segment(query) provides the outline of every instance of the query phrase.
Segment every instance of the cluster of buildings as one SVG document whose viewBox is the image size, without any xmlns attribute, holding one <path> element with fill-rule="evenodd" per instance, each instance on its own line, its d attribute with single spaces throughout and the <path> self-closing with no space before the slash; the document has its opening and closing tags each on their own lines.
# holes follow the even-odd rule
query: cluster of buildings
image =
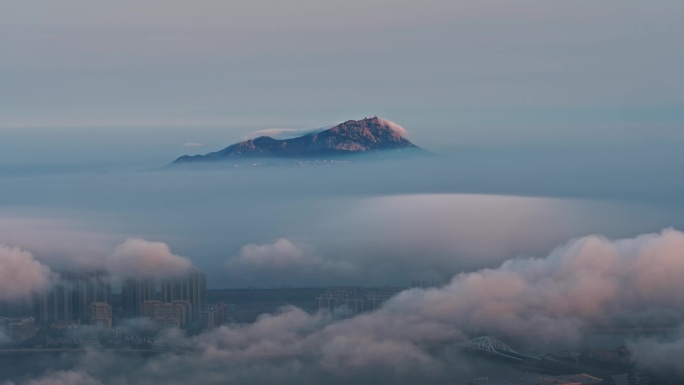
<svg viewBox="0 0 684 385">
<path fill-rule="evenodd" d="M 90 305 L 97 302 L 111 305 L 112 292 L 109 277 L 105 272 L 85 272 L 83 273 L 62 273 L 49 291 L 33 299 L 33 313 L 39 325 L 48 325 L 61 323 L 66 324 L 91 324 L 91 312 Z M 111 315 L 108 321 L 111 325 Z M 93 322 L 102 322 L 100 319 Z M 109 313 L 111 314 L 111 307 Z"/>
<path fill-rule="evenodd" d="M 382 288 L 368 289 L 359 287 L 343 286 L 336 286 L 332 287 L 328 287 L 321 293 L 315 297 L 315 303 L 317 311 L 327 311 L 335 313 L 346 313 L 355 314 L 376 309 L 382 306 L 382 304 L 401 290 L 401 288 L 388 287 Z"/>
<path fill-rule="evenodd" d="M 127 318 L 143 316 L 152 321 L 156 328 L 160 329 L 173 328 L 184 328 L 193 323 L 199 322 L 207 303 L 206 290 L 206 275 L 198 270 L 194 270 L 184 276 L 165 279 L 160 282 L 159 291 L 157 289 L 157 280 L 151 279 L 130 279 L 125 281 L 122 288 L 122 315 Z"/>
<path fill-rule="evenodd" d="M 206 277 L 200 270 L 193 270 L 185 275 L 161 280 L 151 278 L 129 279 L 121 284 L 121 294 L 112 294 L 111 280 L 106 272 L 61 273 L 48 292 L 35 296 L 32 300 L 19 303 L 0 303 L 0 333 L 15 343 L 30 339 L 35 336 L 37 327 L 46 326 L 61 329 L 84 325 L 89 325 L 111 330 L 119 319 L 145 317 L 151 321 L 152 329 L 183 328 L 198 324 L 202 321 L 206 307 Z"/>
<path fill-rule="evenodd" d="M 35 337 L 36 333 L 35 320 L 33 317 L 22 317 L 16 318 L 0 317 L 0 337 L 3 336 L 9 340 L 6 342 L 16 343 L 20 343 Z M 0 343 L 3 342 L 1 337 L 0 339 Z"/>
<path fill-rule="evenodd" d="M 149 319 L 153 322 L 156 329 L 180 328 L 186 328 L 191 320 L 192 310 L 192 304 L 186 300 L 175 300 L 171 302 L 163 302 L 159 300 L 148 300 L 142 303 L 143 312 L 143 316 Z"/>
</svg>

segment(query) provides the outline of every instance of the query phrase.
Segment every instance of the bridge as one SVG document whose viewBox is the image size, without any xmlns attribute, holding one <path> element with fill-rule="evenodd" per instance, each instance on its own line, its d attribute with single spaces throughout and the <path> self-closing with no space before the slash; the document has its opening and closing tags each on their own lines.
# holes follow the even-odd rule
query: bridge
<svg viewBox="0 0 684 385">
<path fill-rule="evenodd" d="M 505 359 L 519 362 L 532 361 L 536 361 L 540 359 L 519 353 L 501 341 L 491 336 L 481 336 L 472 339 L 461 345 L 467 349 Z"/>
</svg>

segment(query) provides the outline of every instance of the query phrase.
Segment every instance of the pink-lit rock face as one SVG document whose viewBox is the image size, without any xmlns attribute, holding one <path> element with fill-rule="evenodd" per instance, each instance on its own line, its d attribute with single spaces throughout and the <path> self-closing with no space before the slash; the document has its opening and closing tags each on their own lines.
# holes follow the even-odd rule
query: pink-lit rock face
<svg viewBox="0 0 684 385">
<path fill-rule="evenodd" d="M 306 158 L 332 156 L 363 153 L 376 153 L 391 150 L 410 150 L 423 151 L 407 139 L 407 131 L 398 124 L 376 117 L 359 120 L 350 120 L 326 130 L 311 133 L 294 138 L 279 140 L 266 135 L 234 144 L 220 151 L 198 156 L 182 156 L 173 163 L 186 163 L 216 160 L 237 159 L 245 157 L 254 158 Z"/>
</svg>

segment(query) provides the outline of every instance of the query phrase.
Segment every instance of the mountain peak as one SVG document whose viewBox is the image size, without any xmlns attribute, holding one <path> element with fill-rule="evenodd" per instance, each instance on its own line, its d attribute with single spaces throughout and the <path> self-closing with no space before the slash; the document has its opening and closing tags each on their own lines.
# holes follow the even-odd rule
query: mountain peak
<svg viewBox="0 0 684 385">
<path fill-rule="evenodd" d="M 235 160 L 243 158 L 267 158 L 316 159 L 339 157 L 348 155 L 377 153 L 390 151 L 399 152 L 426 152 L 406 139 L 407 131 L 398 124 L 375 116 L 358 120 L 349 120 L 325 130 L 306 134 L 298 137 L 280 140 L 267 136 L 262 136 L 234 144 L 222 150 L 204 155 L 190 156 L 183 156 L 177 159 L 173 164 L 202 162 L 220 160 Z"/>
<path fill-rule="evenodd" d="M 377 116 L 369 117 L 359 120 L 349 120 L 334 127 L 332 129 L 338 132 L 346 130 L 364 129 L 378 134 L 387 133 L 391 136 L 399 138 L 403 138 L 407 137 L 407 132 L 404 128 L 397 124 L 388 120 L 382 119 Z"/>
</svg>

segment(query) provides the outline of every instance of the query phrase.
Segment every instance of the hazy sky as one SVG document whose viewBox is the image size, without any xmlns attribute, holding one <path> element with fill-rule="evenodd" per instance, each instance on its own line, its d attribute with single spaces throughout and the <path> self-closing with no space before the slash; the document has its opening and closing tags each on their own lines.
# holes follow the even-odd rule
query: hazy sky
<svg viewBox="0 0 684 385">
<path fill-rule="evenodd" d="M 638 141 L 658 129 L 670 133 L 684 122 L 684 86 L 681 38 L 684 34 L 684 3 L 678 0 L 575 0 L 571 1 L 495 0 L 474 1 L 452 0 L 358 0 L 336 1 L 316 0 L 146 1 L 3 1 L 0 16 L 0 127 L 128 126 L 177 125 L 188 127 L 204 125 L 303 128 L 319 127 L 342 120 L 377 114 L 405 125 L 417 139 L 429 140 L 436 135 L 465 142 L 525 140 L 590 142 L 587 136 L 596 135 L 605 140 L 620 132 L 621 140 Z"/>
</svg>

